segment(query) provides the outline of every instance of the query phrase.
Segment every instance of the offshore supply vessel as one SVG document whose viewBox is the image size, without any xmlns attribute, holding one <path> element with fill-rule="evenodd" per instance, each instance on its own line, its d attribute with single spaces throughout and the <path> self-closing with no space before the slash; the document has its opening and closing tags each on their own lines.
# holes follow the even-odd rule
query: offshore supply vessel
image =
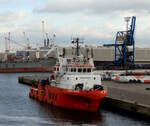
<svg viewBox="0 0 150 126">
<path fill-rule="evenodd" d="M 81 55 L 79 57 L 78 48 L 79 44 L 77 38 L 76 44 L 77 42 L 77 55 L 71 59 L 68 59 L 60 56 L 58 51 L 57 51 L 58 61 L 56 64 L 55 69 L 55 73 L 51 74 L 49 79 L 45 80 L 40 80 L 37 87 L 33 86 L 31 88 L 29 94 L 30 97 L 38 100 L 38 101 L 47 103 L 55 106 L 60 107 L 71 109 L 88 111 L 92 112 L 96 112 L 99 108 L 100 104 L 102 100 L 106 95 L 107 94 L 103 87 L 101 83 L 101 76 L 97 74 L 95 74 L 93 70 L 94 68 L 93 59 L 91 58 L 86 58 Z M 58 50 L 59 49 L 55 46 L 52 50 Z"/>
</svg>

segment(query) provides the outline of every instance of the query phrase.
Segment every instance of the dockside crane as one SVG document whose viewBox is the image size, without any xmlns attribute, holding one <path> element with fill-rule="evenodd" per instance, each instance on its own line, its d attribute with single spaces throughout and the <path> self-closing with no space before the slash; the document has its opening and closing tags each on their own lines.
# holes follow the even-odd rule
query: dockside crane
<svg viewBox="0 0 150 126">
<path fill-rule="evenodd" d="M 127 22 L 126 29 L 125 31 L 118 31 L 116 34 L 115 43 L 113 44 L 105 44 L 102 46 L 109 47 L 113 46 L 114 48 L 114 58 L 113 65 L 108 66 L 109 68 L 111 67 L 116 68 L 117 65 L 117 69 L 120 68 L 118 69 L 122 68 L 120 69 L 126 69 L 126 70 L 130 68 L 131 69 L 133 69 L 135 66 L 135 61 L 134 63 L 135 55 L 135 45 L 134 34 L 135 30 L 136 18 L 135 16 L 132 16 L 131 23 L 129 29 L 128 28 L 128 24 L 130 20 L 130 17 L 125 17 L 125 21 Z"/>
<path fill-rule="evenodd" d="M 134 16 L 133 15 L 131 22 L 130 29 L 128 29 L 128 24 L 129 18 L 127 18 L 125 19 L 127 23 L 127 30 L 125 31 L 118 31 L 116 35 L 115 44 L 115 48 L 114 63 L 116 66 L 120 66 L 124 68 L 124 69 L 133 68 L 134 68 L 135 64 L 134 62 L 135 52 L 135 47 L 134 34 L 136 21 L 136 17 Z"/>
</svg>

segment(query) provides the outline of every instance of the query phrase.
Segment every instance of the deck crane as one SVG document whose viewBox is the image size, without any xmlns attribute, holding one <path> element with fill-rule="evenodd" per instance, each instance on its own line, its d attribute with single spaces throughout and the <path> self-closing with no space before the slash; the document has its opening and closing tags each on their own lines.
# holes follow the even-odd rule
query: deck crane
<svg viewBox="0 0 150 126">
<path fill-rule="evenodd" d="M 7 37 L 5 37 L 5 40 L 7 40 L 21 47 L 27 48 L 26 47 L 26 46 L 22 44 L 19 44 L 22 42 L 16 42 L 16 41 L 11 39 Z"/>
</svg>

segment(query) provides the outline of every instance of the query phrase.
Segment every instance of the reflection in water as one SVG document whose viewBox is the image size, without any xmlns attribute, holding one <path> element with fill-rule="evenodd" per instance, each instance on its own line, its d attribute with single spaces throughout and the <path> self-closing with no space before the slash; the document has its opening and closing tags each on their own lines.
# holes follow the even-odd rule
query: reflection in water
<svg viewBox="0 0 150 126">
<path fill-rule="evenodd" d="M 150 122 L 149 121 L 145 121 L 139 118 L 134 118 L 134 115 L 129 117 L 128 118 L 128 114 L 116 113 L 107 110 L 101 109 L 100 108 L 100 112 L 93 114 L 95 113 L 82 112 L 80 111 L 70 110 L 59 108 L 45 104 L 41 104 L 37 101 L 29 98 L 28 94 L 29 92 L 29 86 L 23 85 L 18 83 L 18 76 L 23 75 L 32 75 L 30 74 L 0 74 L 0 126 L 46 126 L 55 125 L 59 126 L 74 125 L 81 125 L 85 126 L 87 125 L 96 126 L 94 125 L 103 126 L 149 126 Z"/>
<path fill-rule="evenodd" d="M 60 121 L 62 123 L 67 124 L 65 123 L 78 124 L 94 124 L 98 125 L 102 124 L 102 122 L 103 120 L 100 112 L 94 113 L 79 111 L 74 110 L 70 110 L 62 108 L 58 108 L 56 107 L 43 104 L 41 105 L 45 110 L 45 111 L 52 120 L 50 121 L 55 121 L 53 122 Z"/>
</svg>

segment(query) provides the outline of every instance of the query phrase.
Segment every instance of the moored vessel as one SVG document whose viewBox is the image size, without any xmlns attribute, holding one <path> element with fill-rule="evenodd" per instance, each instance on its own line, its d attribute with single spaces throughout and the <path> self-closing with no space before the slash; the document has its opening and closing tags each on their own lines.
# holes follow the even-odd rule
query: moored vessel
<svg viewBox="0 0 150 126">
<path fill-rule="evenodd" d="M 38 87 L 32 86 L 30 90 L 29 96 L 38 100 L 38 101 L 47 103 L 55 106 L 60 107 L 71 109 L 88 111 L 92 112 L 96 112 L 99 108 L 100 104 L 102 100 L 106 95 L 107 94 L 103 87 L 101 83 L 101 76 L 94 73 L 94 68 L 93 59 L 88 57 L 86 58 L 81 55 L 79 56 L 78 50 L 79 42 L 78 38 L 76 41 L 77 45 L 77 55 L 71 59 L 68 59 L 61 56 L 60 57 L 58 49 L 55 45 L 52 50 L 56 50 L 57 54 L 58 60 L 55 67 L 55 73 L 54 73 L 49 76 L 51 77 L 46 80 L 40 80 L 38 84 Z"/>
<path fill-rule="evenodd" d="M 14 62 L 16 61 L 12 62 L 14 61 L 4 62 L 0 62 L 0 73 L 15 73 L 20 72 L 18 73 L 33 72 L 52 72 L 54 67 L 56 63 L 56 60 L 53 58 L 49 59 L 45 59 L 37 61 L 22 61 Z"/>
</svg>

